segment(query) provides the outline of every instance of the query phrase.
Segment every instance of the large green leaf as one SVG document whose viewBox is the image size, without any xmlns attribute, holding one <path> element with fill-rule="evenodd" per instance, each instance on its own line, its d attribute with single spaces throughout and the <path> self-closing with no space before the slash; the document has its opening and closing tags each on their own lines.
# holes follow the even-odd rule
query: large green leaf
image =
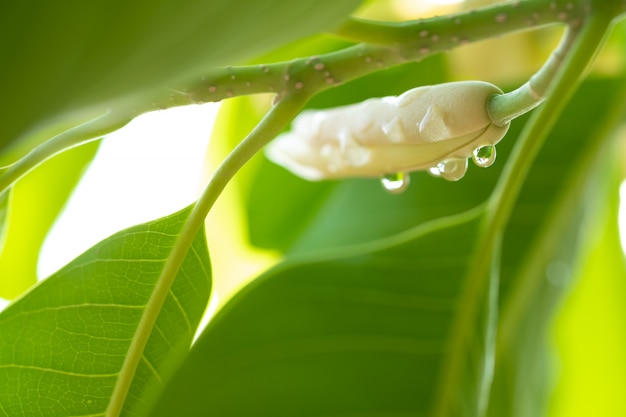
<svg viewBox="0 0 626 417">
<path fill-rule="evenodd" d="M 120 232 L 96 245 L 7 308 L 0 316 L 0 416 L 12 417 L 23 416 L 104 416 L 144 308 L 154 288 L 155 282 L 189 212 L 185 211 Z M 122 416 L 133 416 L 149 401 L 166 379 L 170 367 L 188 348 L 208 299 L 210 288 L 210 268 L 204 235 L 201 231 L 196 238 L 173 285 L 151 335 L 127 395 Z"/>
<path fill-rule="evenodd" d="M 295 2 L 284 0 L 249 0 L 234 2 L 226 0 L 143 0 L 131 2 L 96 0 L 87 3 L 70 0 L 55 1 L 35 0 L 20 2 L 4 1 L 0 6 L 0 77 L 3 96 L 3 122 L 0 126 L 0 154 L 16 142 L 30 139 L 40 143 L 52 134 L 36 135 L 38 130 L 46 131 L 51 123 L 62 123 L 69 118 L 75 123 L 82 117 L 77 113 L 100 114 L 107 106 L 144 109 L 154 95 L 181 86 L 218 66 L 242 63 L 262 53 L 291 41 L 338 25 L 359 4 L 361 0 L 307 0 Z"/>
<path fill-rule="evenodd" d="M 170 382 L 150 415 L 154 417 L 178 415 L 261 416 L 387 416 L 458 415 L 477 416 L 487 388 L 491 369 L 497 276 L 487 277 L 472 269 L 483 211 L 476 210 L 467 214 L 434 222 L 389 240 L 317 258 L 294 260 L 281 264 L 244 288 L 218 314 L 195 345 L 190 355 Z"/>
<path fill-rule="evenodd" d="M 9 198 L 6 221 L 0 220 L 0 228 L 4 227 L 4 238 L 0 240 L 0 297 L 13 299 L 25 291 L 37 281 L 37 263 L 40 249 L 47 234 L 87 166 L 96 154 L 100 142 L 92 142 L 83 146 L 73 148 L 50 159 L 23 178 L 6 194 Z"/>
</svg>

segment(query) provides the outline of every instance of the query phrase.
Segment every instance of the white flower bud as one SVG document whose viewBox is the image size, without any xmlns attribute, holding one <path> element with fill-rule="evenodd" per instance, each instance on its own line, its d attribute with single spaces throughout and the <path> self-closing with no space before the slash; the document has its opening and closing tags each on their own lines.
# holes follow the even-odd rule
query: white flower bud
<svg viewBox="0 0 626 417">
<path fill-rule="evenodd" d="M 409 90 L 399 96 L 369 99 L 361 103 L 332 109 L 302 112 L 292 123 L 292 130 L 281 135 L 268 146 L 266 153 L 269 159 L 308 180 L 354 177 L 380 177 L 389 173 L 427 170 L 445 160 L 470 157 L 474 149 L 499 142 L 508 129 L 509 125 L 499 126 L 494 125 L 487 111 L 488 98 L 495 94 L 503 94 L 499 88 L 489 83 L 474 81 L 467 81 L 420 87 Z"/>
</svg>

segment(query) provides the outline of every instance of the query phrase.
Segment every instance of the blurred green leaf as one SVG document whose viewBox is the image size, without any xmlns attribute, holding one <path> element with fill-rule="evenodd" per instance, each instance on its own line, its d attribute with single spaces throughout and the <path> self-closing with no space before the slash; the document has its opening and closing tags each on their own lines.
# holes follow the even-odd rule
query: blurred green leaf
<svg viewBox="0 0 626 417">
<path fill-rule="evenodd" d="M 445 415 L 478 416 L 478 401 L 488 386 L 491 338 L 495 325 L 495 303 L 496 275 L 492 279 L 490 296 L 486 287 L 475 288 L 476 315 L 468 312 L 468 288 L 482 281 L 472 270 L 482 211 L 476 211 L 434 222 L 391 239 L 314 258 L 303 258 L 279 265 L 248 285 L 221 310 L 194 346 L 190 355 L 168 385 L 150 415 L 154 417 L 177 415 L 264 416 L 308 416 L 333 415 L 403 416 L 426 415 L 437 409 Z"/>
<path fill-rule="evenodd" d="M 168 255 L 189 213 L 188 209 L 173 215 L 120 232 L 99 243 L 21 298 L 0 314 L 0 416 L 89 416 L 104 415 L 142 313 Z M 210 268 L 204 235 L 202 231 L 197 237 L 175 281 L 158 319 L 134 378 L 126 399 L 123 416 L 137 415 L 167 378 L 169 367 L 187 351 L 208 299 L 211 284 Z"/>
<path fill-rule="evenodd" d="M 8 207 L 8 199 L 9 193 L 0 193 L 0 247 L 2 247 L 4 239 L 5 233 L 5 224 L 7 215 Z"/>
<path fill-rule="evenodd" d="M 240 64 L 262 53 L 297 39 L 338 25 L 359 4 L 361 0 L 307 0 L 296 2 L 287 1 L 249 0 L 237 2 L 236 7 L 228 0 L 161 0 L 153 1 L 143 0 L 131 2 L 95 0 L 87 3 L 68 0 L 53 2 L 33 0 L 21 2 L 3 2 L 0 6 L 0 56 L 4 65 L 0 65 L 3 122 L 0 126 L 0 153 L 5 153 L 10 146 L 25 146 L 29 148 L 66 128 L 42 136 L 37 133 L 70 120 L 75 124 L 89 115 L 99 114 L 108 107 L 143 108 L 153 96 L 176 86 L 180 86 L 218 66 Z"/>
<path fill-rule="evenodd" d="M 24 177 L 10 191 L 6 222 L 1 222 L 4 232 L 4 239 L 0 240 L 0 297 L 12 299 L 20 295 L 37 281 L 37 263 L 40 249 L 47 234 L 82 175 L 84 170 L 94 157 L 100 142 L 92 142 L 82 146 L 73 148 L 49 160 Z"/>
<path fill-rule="evenodd" d="M 626 388 L 626 359 L 623 354 L 626 349 L 626 307 L 624 302 L 626 293 L 626 259 L 620 239 L 619 221 L 620 187 L 626 173 L 623 156 L 626 148 L 622 129 L 612 144 L 604 149 L 598 160 L 597 173 L 594 177 L 592 198 L 588 200 L 588 210 L 577 268 L 573 272 L 577 283 L 555 320 L 555 339 L 560 357 L 559 378 L 551 404 L 551 417 L 578 417 L 593 414 L 607 416 L 626 416 L 626 405 L 622 395 Z M 589 381 L 599 381 L 591 385 Z"/>
</svg>

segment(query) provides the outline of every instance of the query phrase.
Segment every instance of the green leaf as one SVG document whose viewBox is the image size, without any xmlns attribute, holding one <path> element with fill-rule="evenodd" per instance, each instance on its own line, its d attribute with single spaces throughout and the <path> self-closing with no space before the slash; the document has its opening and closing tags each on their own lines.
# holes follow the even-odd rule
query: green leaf
<svg viewBox="0 0 626 417">
<path fill-rule="evenodd" d="M 69 119 L 75 124 L 89 115 L 100 114 L 108 107 L 144 108 L 154 95 L 185 84 L 218 66 L 240 64 L 262 53 L 292 41 L 338 25 L 359 4 L 360 0 L 316 0 L 292 1 L 246 0 L 235 3 L 227 0 L 149 0 L 129 2 L 95 0 L 84 4 L 69 0 L 52 3 L 44 0 L 25 2 L 3 2 L 0 8 L 0 55 L 3 61 L 11 65 L 0 65 L 0 77 L 3 96 L 3 122 L 0 128 L 0 154 L 13 146 L 31 148 L 49 137 L 36 134 Z"/>
<path fill-rule="evenodd" d="M 581 241 L 578 266 L 574 272 L 575 285 L 555 320 L 555 339 L 560 361 L 560 375 L 551 403 L 551 417 L 595 414 L 609 416 L 626 415 L 626 406 L 622 394 L 626 389 L 626 359 L 623 354 L 626 348 L 626 311 L 625 297 L 626 291 L 626 259 L 620 239 L 620 186 L 626 175 L 623 156 L 625 148 L 623 134 L 618 134 L 610 145 L 604 148 L 598 159 L 597 174 L 594 178 L 594 190 L 588 193 L 593 196 L 588 202 L 588 215 Z M 606 382 L 590 384 L 589 381 L 602 381 Z"/>
<path fill-rule="evenodd" d="M 479 415 L 479 407 L 488 386 L 495 313 L 496 274 L 486 280 L 472 269 L 483 211 L 476 211 L 428 224 L 391 239 L 313 259 L 302 258 L 281 264 L 248 285 L 223 308 L 210 324 L 153 408 L 152 417 L 178 415 L 260 416 L 318 416 L 361 415 L 366 416 Z"/>
<path fill-rule="evenodd" d="M 0 416 L 104 416 L 125 358 L 128 353 L 141 316 L 165 261 L 189 213 L 188 209 L 173 215 L 120 232 L 99 243 L 7 308 L 0 316 Z M 200 232 L 185 260 L 156 323 L 128 393 L 122 415 L 133 416 L 150 401 L 167 378 L 170 368 L 187 351 L 208 299 L 211 284 L 210 269 L 204 234 Z"/>
<path fill-rule="evenodd" d="M 0 193 L 0 248 L 3 243 L 5 234 L 5 224 L 7 215 L 8 207 L 8 200 L 9 193 Z"/>
<path fill-rule="evenodd" d="M 87 166 L 96 154 L 100 142 L 92 142 L 82 146 L 73 148 L 45 162 L 19 181 L 9 192 L 9 199 L 6 222 L 0 221 L 4 230 L 4 239 L 0 240 L 0 297 L 12 299 L 20 295 L 37 281 L 37 263 L 40 249 L 46 236 Z"/>
</svg>

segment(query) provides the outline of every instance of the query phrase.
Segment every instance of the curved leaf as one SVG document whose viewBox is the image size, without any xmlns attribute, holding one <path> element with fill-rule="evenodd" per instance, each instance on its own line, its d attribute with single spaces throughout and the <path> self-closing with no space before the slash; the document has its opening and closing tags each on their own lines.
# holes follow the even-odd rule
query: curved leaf
<svg viewBox="0 0 626 417">
<path fill-rule="evenodd" d="M 494 324 L 496 276 L 492 276 L 490 287 L 477 286 L 476 274 L 471 271 L 482 211 L 475 212 L 429 224 L 391 240 L 322 258 L 287 262 L 269 271 L 241 291 L 218 314 L 195 345 L 191 353 L 172 379 L 154 407 L 151 416 L 192 415 L 246 416 L 352 416 L 479 415 L 479 406 L 488 387 Z M 475 289 L 475 310 L 468 309 L 468 287 Z"/>
<path fill-rule="evenodd" d="M 164 263 L 189 212 L 185 211 L 117 233 L 93 247 L 10 306 L 0 316 L 0 416 L 69 416 L 104 416 L 123 362 L 128 351 L 140 318 Z M 123 415 L 132 416 L 148 403 L 166 379 L 171 365 L 187 351 L 209 296 L 211 278 L 204 233 L 200 232 L 186 258 L 156 323 L 126 399 Z"/>
</svg>

